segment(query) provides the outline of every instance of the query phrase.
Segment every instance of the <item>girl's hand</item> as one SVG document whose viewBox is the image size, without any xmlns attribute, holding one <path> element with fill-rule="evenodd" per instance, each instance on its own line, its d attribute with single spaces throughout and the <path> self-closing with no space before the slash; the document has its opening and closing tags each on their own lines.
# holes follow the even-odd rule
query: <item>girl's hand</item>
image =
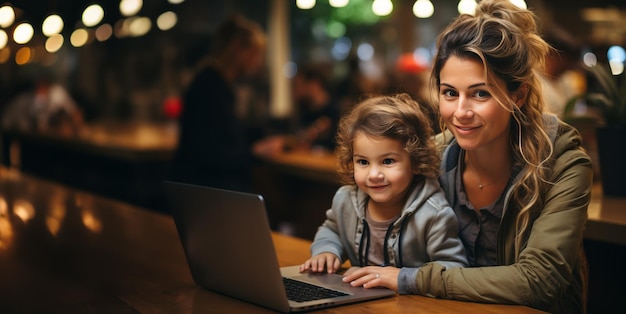
<svg viewBox="0 0 626 314">
<path fill-rule="evenodd" d="M 343 281 L 348 283 L 352 286 L 361 286 L 365 288 L 384 287 L 398 292 L 398 277 L 400 269 L 396 267 L 367 266 L 362 268 L 353 267 L 348 270 L 343 277 Z"/>
<path fill-rule="evenodd" d="M 340 259 L 336 255 L 329 253 L 322 253 L 313 257 L 300 266 L 300 272 L 304 272 L 308 271 L 313 272 L 324 272 L 325 268 L 328 273 L 334 273 L 338 271 L 340 267 Z"/>
</svg>

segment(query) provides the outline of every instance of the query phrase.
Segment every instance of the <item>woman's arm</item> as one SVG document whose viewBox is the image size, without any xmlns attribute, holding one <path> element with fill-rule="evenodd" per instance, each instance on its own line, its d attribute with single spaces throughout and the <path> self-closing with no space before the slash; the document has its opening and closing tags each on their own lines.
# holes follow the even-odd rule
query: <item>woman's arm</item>
<svg viewBox="0 0 626 314">
<path fill-rule="evenodd" d="M 510 265 L 489 267 L 448 269 L 439 263 L 430 263 L 421 268 L 416 278 L 417 291 L 421 294 L 436 297 L 492 303 L 522 304 L 547 310 L 560 297 L 572 280 L 582 243 L 584 226 L 587 219 L 587 209 L 590 200 L 592 179 L 592 170 L 588 157 L 583 152 L 571 151 L 561 157 L 565 162 L 557 169 L 561 174 L 545 195 L 543 209 L 533 224 L 526 244 L 521 253 L 517 262 L 511 261 Z M 508 247 L 514 246 L 511 238 Z"/>
</svg>

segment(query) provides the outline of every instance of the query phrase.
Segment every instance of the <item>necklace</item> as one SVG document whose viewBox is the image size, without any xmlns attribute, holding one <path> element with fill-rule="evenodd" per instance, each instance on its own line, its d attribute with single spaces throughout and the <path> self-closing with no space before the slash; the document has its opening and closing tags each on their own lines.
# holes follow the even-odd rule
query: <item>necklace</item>
<svg viewBox="0 0 626 314">
<path fill-rule="evenodd" d="M 481 190 L 483 190 L 483 188 L 494 184 L 499 182 L 504 178 L 508 176 L 502 176 L 491 182 L 486 184 L 483 184 L 481 179 L 476 170 L 469 162 L 465 162 L 467 166 L 472 168 L 475 176 L 478 182 L 478 188 Z"/>
</svg>

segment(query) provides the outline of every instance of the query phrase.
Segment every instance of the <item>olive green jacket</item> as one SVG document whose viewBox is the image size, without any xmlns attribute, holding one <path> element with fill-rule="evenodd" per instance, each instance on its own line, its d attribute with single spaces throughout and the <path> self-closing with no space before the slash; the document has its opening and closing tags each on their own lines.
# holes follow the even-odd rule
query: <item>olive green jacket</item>
<svg viewBox="0 0 626 314">
<path fill-rule="evenodd" d="M 593 177 L 590 158 L 581 146 L 582 139 L 576 129 L 560 121 L 555 116 L 547 115 L 544 118 L 546 130 L 553 140 L 555 164 L 550 179 L 554 184 L 549 186 L 532 212 L 536 213 L 531 218 L 531 231 L 525 234 L 519 258 L 517 262 L 514 247 L 516 215 L 519 209 L 510 199 L 512 189 L 507 189 L 502 219 L 498 232 L 497 249 L 498 266 L 448 269 L 438 263 L 429 263 L 421 268 L 416 278 L 417 293 L 433 297 L 488 303 L 519 304 L 554 313 L 586 313 L 587 267 L 583 247 L 583 233 L 587 218 L 587 210 L 590 200 Z M 460 148 L 448 132 L 445 137 L 440 133 L 437 137 L 438 145 L 444 145 L 440 180 L 449 201 L 454 193 L 454 179 Z"/>
</svg>

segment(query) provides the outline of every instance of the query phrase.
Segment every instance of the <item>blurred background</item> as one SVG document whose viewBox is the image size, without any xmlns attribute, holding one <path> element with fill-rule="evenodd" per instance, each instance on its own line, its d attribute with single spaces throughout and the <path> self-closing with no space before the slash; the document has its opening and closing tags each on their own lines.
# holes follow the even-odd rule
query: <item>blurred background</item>
<svg viewBox="0 0 626 314">
<path fill-rule="evenodd" d="M 405 92 L 425 103 L 433 103 L 428 81 L 430 64 L 437 34 L 460 13 L 471 13 L 477 3 L 473 0 L 271 0 L 261 1 L 239 0 L 222 1 L 200 0 L 47 0 L 3 2 L 0 6 L 0 120 L 2 135 L 1 163 L 28 173 L 153 209 L 165 211 L 159 182 L 164 178 L 177 143 L 178 119 L 183 106 L 182 95 L 193 77 L 196 66 L 208 52 L 217 26 L 232 14 L 240 14 L 258 23 L 267 34 L 268 45 L 263 68 L 258 74 L 236 82 L 237 99 L 236 112 L 247 128 L 263 134 L 296 132 L 301 97 L 316 99 L 313 92 L 327 93 L 342 113 L 366 94 Z M 614 76 L 623 73 L 626 56 L 626 2 L 621 0 L 584 1 L 580 0 L 513 0 L 518 5 L 530 8 L 539 16 L 542 35 L 561 52 L 545 80 L 552 111 L 561 115 L 568 99 L 587 90 L 590 77 L 584 68 L 596 64 L 610 64 Z M 585 125 L 578 123 L 593 157 L 595 153 L 593 135 Z M 298 74 L 317 79 L 321 84 L 293 84 Z M 581 104 L 574 110 L 584 116 L 587 108 Z M 319 151 L 331 151 L 333 146 L 321 146 Z M 320 190 L 319 182 L 313 182 L 312 190 Z M 336 181 L 323 196 L 336 189 Z"/>
<path fill-rule="evenodd" d="M 366 94 L 405 92 L 424 103 L 433 103 L 428 81 L 430 63 L 437 34 L 461 12 L 473 12 L 475 0 L 271 0 L 261 1 L 239 0 L 221 1 L 199 0 L 47 0 L 3 2 L 0 6 L 0 120 L 2 132 L 1 163 L 22 171 L 146 207 L 164 211 L 160 185 L 177 144 L 178 118 L 183 105 L 181 97 L 192 78 L 197 64 L 208 53 L 215 28 L 230 15 L 238 13 L 260 24 L 268 36 L 267 61 L 259 74 L 237 81 L 237 113 L 247 127 L 266 134 L 274 132 L 295 132 L 293 126 L 301 109 L 296 100 L 300 93 L 314 91 L 313 85 L 294 86 L 294 78 L 313 69 L 322 89 L 334 99 L 342 113 Z M 626 2 L 621 0 L 527 0 L 514 0 L 516 4 L 530 8 L 539 16 L 542 35 L 560 51 L 560 63 L 545 81 L 555 108 L 548 108 L 561 116 L 567 99 L 587 91 L 589 75 L 584 68 L 596 64 L 609 64 L 614 76 L 623 73 L 626 56 Z M 579 125 L 594 158 L 594 140 L 583 123 Z M 581 103 L 575 110 L 585 116 L 586 107 Z M 333 184 L 326 194 L 335 189 Z"/>
<path fill-rule="evenodd" d="M 417 72 L 428 68 L 435 39 L 439 31 L 458 14 L 462 4 L 471 7 L 472 0 L 332 0 L 252 1 L 162 0 L 140 1 L 45 0 L 4 2 L 1 16 L 12 7 L 14 18 L 0 24 L 0 84 L 3 106 L 26 87 L 44 79 L 63 85 L 83 112 L 86 121 L 116 120 L 166 121 L 173 112 L 163 109 L 166 100 L 179 96 L 189 79 L 190 69 L 207 50 L 214 28 L 231 13 L 238 12 L 258 22 L 281 44 L 270 46 L 270 63 L 264 77 L 257 78 L 256 86 L 265 98 L 259 98 L 242 111 L 260 110 L 259 119 L 274 116 L 281 117 L 291 113 L 288 103 L 279 103 L 282 97 L 272 92 L 271 71 L 280 71 L 288 78 L 293 77 L 298 65 L 315 63 L 324 66 L 333 82 L 339 82 L 355 71 L 364 76 L 366 88 L 384 88 L 393 79 L 400 79 L 398 72 Z M 518 1 L 533 9 L 540 17 L 545 34 L 553 32 L 565 33 L 580 45 L 580 57 L 591 51 L 598 60 L 606 60 L 609 47 L 624 46 L 626 39 L 626 2 L 619 0 L 586 1 L 582 0 Z M 42 30 L 44 21 L 53 22 L 57 16 L 63 26 L 46 32 Z M 275 59 L 277 49 L 281 49 L 282 60 Z"/>
</svg>

